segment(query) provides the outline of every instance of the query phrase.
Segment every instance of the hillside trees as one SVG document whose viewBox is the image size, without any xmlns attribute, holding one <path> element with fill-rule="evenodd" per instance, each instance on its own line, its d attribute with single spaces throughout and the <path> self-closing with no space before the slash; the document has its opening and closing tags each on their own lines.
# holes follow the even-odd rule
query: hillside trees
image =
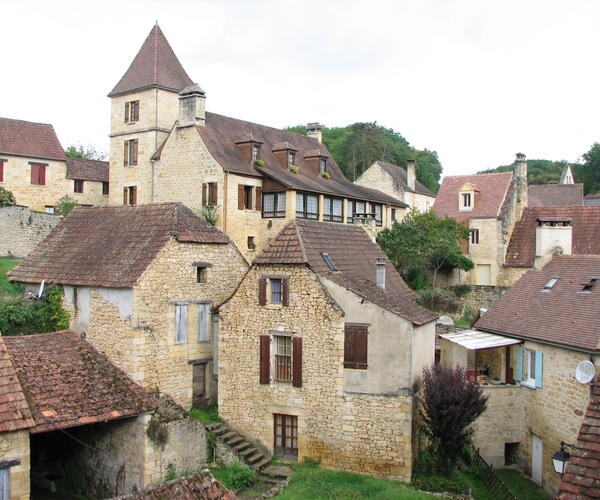
<svg viewBox="0 0 600 500">
<path fill-rule="evenodd" d="M 93 160 L 107 160 L 108 154 L 104 151 L 97 149 L 94 145 L 90 144 L 86 146 L 80 145 L 72 145 L 68 146 L 65 150 L 65 156 L 69 157 L 90 159 Z"/>
</svg>

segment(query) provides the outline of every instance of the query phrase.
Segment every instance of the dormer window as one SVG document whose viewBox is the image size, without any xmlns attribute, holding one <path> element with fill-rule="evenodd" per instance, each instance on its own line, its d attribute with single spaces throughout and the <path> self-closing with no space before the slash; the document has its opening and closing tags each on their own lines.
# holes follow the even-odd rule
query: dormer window
<svg viewBox="0 0 600 500">
<path fill-rule="evenodd" d="M 321 157 L 320 160 L 319 169 L 319 173 L 322 174 L 327 173 L 327 159 L 323 157 Z"/>
<path fill-rule="evenodd" d="M 288 168 L 291 168 L 295 166 L 296 164 L 296 153 L 292 151 L 288 150 L 288 156 L 287 154 L 288 160 Z"/>
<path fill-rule="evenodd" d="M 260 144 L 254 143 L 252 143 L 252 162 L 257 161 L 261 159 L 260 154 Z"/>
<path fill-rule="evenodd" d="M 458 197 L 459 195 L 459 210 L 464 211 L 469 211 L 473 210 L 475 199 L 475 194 L 476 190 L 475 186 L 470 183 L 465 183 L 459 190 Z"/>
<path fill-rule="evenodd" d="M 471 193 L 464 193 L 462 194 L 463 200 L 463 207 L 466 208 L 471 207 Z"/>
</svg>

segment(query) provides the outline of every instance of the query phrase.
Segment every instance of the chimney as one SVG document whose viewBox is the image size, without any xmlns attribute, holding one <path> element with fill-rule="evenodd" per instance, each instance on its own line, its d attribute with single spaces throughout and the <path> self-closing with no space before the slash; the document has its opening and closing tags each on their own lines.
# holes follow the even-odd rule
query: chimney
<svg viewBox="0 0 600 500">
<path fill-rule="evenodd" d="M 407 182 L 407 186 L 409 189 L 414 191 L 416 188 L 416 164 L 415 160 L 407 160 L 406 167 Z"/>
<path fill-rule="evenodd" d="M 198 125 L 205 126 L 205 104 L 206 94 L 198 84 L 193 84 L 183 89 L 179 94 L 179 107 L 178 128 Z"/>
<path fill-rule="evenodd" d="M 535 268 L 541 268 L 556 255 L 571 255 L 572 251 L 572 222 L 570 218 L 550 217 L 540 218 L 537 219 L 536 235 L 535 264 Z"/>
<path fill-rule="evenodd" d="M 386 264 L 384 259 L 378 258 L 376 262 L 376 287 L 382 290 L 385 290 L 385 284 Z"/>
<path fill-rule="evenodd" d="M 307 123 L 307 136 L 310 137 L 317 139 L 321 144 L 322 142 L 322 133 L 321 128 L 322 126 L 317 122 Z"/>
<path fill-rule="evenodd" d="M 528 205 L 528 185 L 527 181 L 528 173 L 528 167 L 525 154 L 517 152 L 515 162 L 515 176 L 516 184 L 517 202 L 521 204 L 521 208 Z"/>
</svg>

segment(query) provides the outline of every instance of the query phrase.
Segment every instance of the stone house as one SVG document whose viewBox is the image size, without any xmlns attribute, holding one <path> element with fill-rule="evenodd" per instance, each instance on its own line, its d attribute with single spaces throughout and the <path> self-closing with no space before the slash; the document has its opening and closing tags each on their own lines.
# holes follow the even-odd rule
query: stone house
<svg viewBox="0 0 600 500">
<path fill-rule="evenodd" d="M 5 500 L 28 500 L 33 492 L 41 493 L 45 498 L 61 486 L 83 493 L 86 497 L 103 498 L 117 494 L 129 493 L 164 480 L 168 463 L 183 463 L 188 467 L 202 467 L 206 462 L 205 430 L 201 424 L 185 420 L 168 424 L 169 438 L 163 449 L 152 444 L 147 432 L 152 413 L 158 408 L 158 401 L 129 378 L 103 355 L 74 332 L 54 333 L 0 338 L 0 485 L 0 499 Z"/>
<path fill-rule="evenodd" d="M 498 467 L 516 463 L 548 490 L 555 494 L 561 478 L 554 470 L 551 457 L 560 447 L 561 441 L 574 443 L 584 418 L 584 411 L 590 400 L 590 385 L 576 382 L 575 375 L 578 363 L 591 360 L 597 373 L 600 360 L 600 332 L 597 325 L 597 311 L 600 304 L 600 290 L 596 286 L 600 270 L 600 256 L 571 255 L 554 257 L 544 268 L 530 270 L 487 311 L 474 325 L 477 330 L 453 335 L 442 335 L 441 362 L 450 366 L 460 363 L 478 377 L 489 397 L 487 410 L 477 421 L 474 442 L 486 460 Z"/>
<path fill-rule="evenodd" d="M 391 225 L 395 218 L 401 218 L 405 203 L 385 193 L 353 184 L 347 180 L 322 142 L 319 123 L 309 124 L 308 136 L 223 116 L 205 111 L 206 92 L 190 79 L 157 24 L 152 30 L 125 74 L 109 95 L 112 104 L 111 121 L 111 204 L 130 204 L 180 201 L 195 211 L 213 210 L 217 227 L 229 236 L 249 261 L 292 219 L 307 219 L 344 224 L 360 223 L 369 225 L 375 232 Z"/>
<path fill-rule="evenodd" d="M 359 178 L 354 181 L 355 184 L 365 187 L 379 190 L 405 203 L 411 208 L 415 208 L 421 212 L 427 212 L 432 208 L 435 201 L 435 195 L 425 186 L 417 180 L 416 171 L 416 162 L 413 160 L 408 160 L 405 168 L 383 161 L 376 161 L 367 169 L 363 172 Z"/>
<path fill-rule="evenodd" d="M 409 480 L 412 472 L 414 391 L 423 369 L 434 361 L 435 315 L 415 303 L 415 294 L 407 286 L 379 246 L 373 243 L 362 227 L 299 220 L 290 222 L 257 258 L 231 298 L 218 308 L 221 319 L 219 346 L 219 410 L 230 426 L 256 440 L 270 452 L 294 459 L 309 457 L 321 460 L 326 467 Z"/>
<path fill-rule="evenodd" d="M 54 214 L 54 208 L 59 199 L 67 195 L 79 203 L 87 205 L 104 205 L 108 202 L 109 178 L 107 162 L 66 157 L 52 125 L 5 118 L 0 118 L 0 186 L 12 192 L 18 205 L 24 206 L 36 211 L 45 211 Z"/>
<path fill-rule="evenodd" d="M 71 328 L 82 335 L 134 380 L 145 388 L 166 393 L 185 408 L 205 405 L 215 398 L 216 382 L 213 378 L 213 326 L 212 307 L 230 297 L 249 266 L 229 239 L 179 203 L 117 207 L 76 207 L 32 253 L 10 272 L 11 279 L 25 284 L 35 294 L 40 283 L 63 285 L 65 306 L 71 315 Z"/>
<path fill-rule="evenodd" d="M 461 272 L 457 277 L 458 282 L 474 285 L 504 285 L 501 274 L 508 244 L 516 222 L 520 219 L 522 211 L 527 205 L 527 164 L 524 155 L 518 153 L 514 172 L 507 172 L 444 177 L 433 207 L 439 217 L 452 217 L 464 224 L 471 230 L 469 240 L 462 242 L 463 253 L 473 261 L 474 269 L 468 272 Z"/>
</svg>

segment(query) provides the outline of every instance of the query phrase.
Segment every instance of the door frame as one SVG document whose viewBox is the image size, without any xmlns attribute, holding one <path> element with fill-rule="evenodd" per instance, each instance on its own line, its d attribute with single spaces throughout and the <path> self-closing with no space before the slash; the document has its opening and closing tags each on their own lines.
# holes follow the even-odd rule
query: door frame
<svg viewBox="0 0 600 500">
<path fill-rule="evenodd" d="M 273 448 L 274 452 L 285 458 L 298 460 L 298 415 L 281 414 L 275 413 L 273 415 L 273 437 L 274 435 Z M 277 437 L 281 438 L 281 443 L 285 445 L 288 438 L 293 442 L 291 447 L 283 446 L 277 446 Z M 281 436 L 277 435 L 277 420 L 279 416 L 282 420 L 282 432 Z M 292 418 L 291 425 L 286 425 L 286 421 L 288 418 Z M 286 432 L 287 428 L 292 432 L 288 436 Z M 295 449 L 293 446 L 295 442 Z"/>
<path fill-rule="evenodd" d="M 535 434 L 532 434 L 531 447 L 531 476 L 534 481 L 539 484 L 543 484 L 543 439 Z M 537 448 L 536 443 L 539 443 L 539 453 L 535 453 Z"/>
</svg>

